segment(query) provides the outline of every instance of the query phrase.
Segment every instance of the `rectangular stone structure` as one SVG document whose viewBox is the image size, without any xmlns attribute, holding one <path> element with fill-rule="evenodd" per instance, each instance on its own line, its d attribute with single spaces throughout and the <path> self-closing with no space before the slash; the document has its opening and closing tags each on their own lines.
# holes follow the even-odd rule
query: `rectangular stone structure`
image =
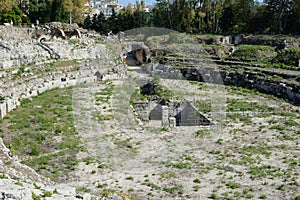
<svg viewBox="0 0 300 200">
<path fill-rule="evenodd" d="M 176 127 L 176 118 L 174 117 L 170 117 L 169 120 L 169 125 L 171 128 Z"/>
<path fill-rule="evenodd" d="M 1 119 L 8 113 L 6 112 L 7 110 L 5 101 L 4 103 L 0 104 L 0 119 Z"/>
<path fill-rule="evenodd" d="M 169 127 L 169 113 L 168 106 L 162 106 L 162 127 Z"/>
</svg>

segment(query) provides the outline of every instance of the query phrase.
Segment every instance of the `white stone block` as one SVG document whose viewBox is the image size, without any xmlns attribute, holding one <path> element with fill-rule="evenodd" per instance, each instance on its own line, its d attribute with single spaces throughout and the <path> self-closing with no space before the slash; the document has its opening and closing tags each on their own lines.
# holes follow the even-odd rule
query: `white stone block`
<svg viewBox="0 0 300 200">
<path fill-rule="evenodd" d="M 0 103 L 0 117 L 1 119 L 7 114 L 6 109 L 6 103 L 2 103 L 1 105 Z"/>
<path fill-rule="evenodd" d="M 12 68 L 12 67 L 14 63 L 14 61 L 10 60 L 4 60 L 6 61 L 1 61 L 0 64 L 0 68 L 5 69 L 7 69 Z"/>
<path fill-rule="evenodd" d="M 168 106 L 162 106 L 162 127 L 169 127 L 169 115 Z"/>
<path fill-rule="evenodd" d="M 176 118 L 174 117 L 170 117 L 169 120 L 169 126 L 172 127 L 176 127 Z"/>
</svg>

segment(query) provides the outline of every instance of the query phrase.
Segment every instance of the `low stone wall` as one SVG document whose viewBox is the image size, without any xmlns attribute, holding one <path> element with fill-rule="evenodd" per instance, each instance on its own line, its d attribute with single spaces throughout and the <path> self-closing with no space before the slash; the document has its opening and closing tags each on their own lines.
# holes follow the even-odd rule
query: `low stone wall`
<svg viewBox="0 0 300 200">
<path fill-rule="evenodd" d="M 250 89 L 254 89 L 260 92 L 270 94 L 282 98 L 289 100 L 292 103 L 296 105 L 300 105 L 300 85 L 296 83 L 289 82 L 276 80 L 270 80 L 271 76 L 267 76 L 262 73 L 249 71 L 245 70 L 227 71 L 223 70 L 217 71 L 213 68 L 202 69 L 202 68 L 197 69 L 185 68 L 180 69 L 180 70 L 184 77 L 188 80 L 198 81 L 203 82 L 220 83 L 219 77 L 221 77 L 224 85 L 229 85 L 238 86 Z M 212 77 L 209 79 L 203 77 L 206 76 Z"/>
<path fill-rule="evenodd" d="M 98 69 L 84 71 L 84 70 L 78 72 L 72 76 L 73 78 L 67 77 L 71 74 L 62 75 L 58 75 L 53 80 L 49 81 L 42 79 L 34 79 L 30 81 L 30 82 L 26 84 L 28 86 L 20 85 L 16 85 L 8 91 L 13 92 L 12 96 L 6 97 L 4 101 L 0 105 L 0 118 L 3 118 L 7 113 L 11 111 L 20 105 L 20 100 L 26 98 L 30 98 L 38 95 L 48 90 L 56 88 L 62 88 L 72 86 L 83 83 L 89 83 L 97 81 L 99 77 L 95 76 L 96 72 L 102 71 L 103 76 L 103 80 L 106 80 L 120 78 L 127 72 L 121 70 L 127 70 L 122 66 L 117 66 L 118 70 L 112 71 L 108 69 Z"/>
<path fill-rule="evenodd" d="M 9 112 L 20 105 L 20 100 L 24 98 L 30 98 L 53 88 L 61 88 L 69 86 L 73 86 L 77 84 L 93 82 L 97 80 L 102 80 L 119 78 L 126 74 L 126 66 L 116 63 L 116 55 L 107 49 L 105 45 L 98 42 L 94 39 L 85 36 L 79 39 L 73 40 L 68 40 L 54 39 L 44 43 L 58 55 L 62 64 L 71 60 L 78 60 L 75 65 L 60 67 L 55 66 L 56 60 L 50 58 L 49 52 L 38 45 L 39 41 L 33 37 L 35 29 L 29 28 L 5 27 L 0 27 L 0 116 L 1 119 Z M 46 63 L 54 63 L 53 65 Z"/>
<path fill-rule="evenodd" d="M 271 80 L 275 77 L 278 77 L 279 73 L 268 73 L 260 71 L 253 71 L 242 67 L 234 69 L 229 69 L 225 67 L 220 68 L 210 67 L 181 67 L 181 68 L 164 65 L 160 64 L 155 68 L 152 64 L 144 67 L 145 70 L 150 73 L 153 77 L 158 76 L 162 78 L 177 79 L 184 79 L 194 81 L 222 84 L 227 85 L 238 86 L 250 89 L 254 89 L 260 92 L 270 94 L 282 98 L 286 99 L 292 103 L 296 105 L 300 105 L 300 83 L 297 83 L 297 81 L 277 80 Z M 294 78 L 292 74 L 281 74 L 280 77 L 288 77 L 296 79 L 296 75 Z"/>
</svg>

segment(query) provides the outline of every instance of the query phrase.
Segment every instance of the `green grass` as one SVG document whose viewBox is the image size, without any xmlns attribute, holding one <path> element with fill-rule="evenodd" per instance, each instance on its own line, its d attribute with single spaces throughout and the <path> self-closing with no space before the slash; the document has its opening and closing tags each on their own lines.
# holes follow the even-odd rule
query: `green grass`
<svg viewBox="0 0 300 200">
<path fill-rule="evenodd" d="M 152 189 L 156 190 L 160 190 L 160 186 L 156 185 L 155 183 L 149 182 L 149 180 L 145 180 L 142 184 L 143 185 L 145 185 L 151 188 Z"/>
<path fill-rule="evenodd" d="M 270 61 L 270 64 L 276 64 L 282 67 L 292 67 L 292 69 L 290 70 L 297 69 L 300 55 L 300 47 L 295 47 L 293 48 L 283 49 L 279 51 L 278 52 L 277 56 Z"/>
<path fill-rule="evenodd" d="M 196 137 L 204 137 L 210 134 L 208 130 L 200 130 L 196 131 Z"/>
<path fill-rule="evenodd" d="M 162 163 L 167 167 L 171 167 L 179 169 L 191 169 L 191 167 L 192 167 L 190 163 L 185 161 L 184 162 L 182 161 L 170 162 L 172 161 L 167 161 Z"/>
<path fill-rule="evenodd" d="M 241 149 L 241 152 L 245 155 L 251 156 L 256 154 L 260 154 L 265 156 L 268 157 L 272 154 L 272 152 L 267 150 L 267 148 L 265 147 L 260 146 L 256 145 L 255 146 L 253 145 L 248 145 L 250 146 L 246 146 Z"/>
<path fill-rule="evenodd" d="M 8 178 L 4 173 L 0 173 L 0 179 L 8 179 Z"/>
<path fill-rule="evenodd" d="M 19 157 L 23 163 L 33 168 L 43 175 L 56 181 L 66 175 L 68 170 L 74 170 L 78 162 L 75 156 L 78 152 L 84 150 L 77 132 L 74 125 L 72 109 L 72 101 L 73 87 L 60 89 L 54 89 L 46 92 L 36 97 L 35 96 L 31 102 L 26 99 L 21 101 L 22 106 L 9 113 L 8 118 L 4 120 L 9 124 L 8 129 L 10 137 L 4 141 L 6 145 L 10 147 L 11 152 Z"/>
<path fill-rule="evenodd" d="M 83 192 L 84 193 L 90 193 L 91 191 L 92 190 L 86 187 L 78 187 L 77 189 L 76 187 L 76 192 L 79 193 Z"/>
<path fill-rule="evenodd" d="M 240 184 L 232 182 L 228 182 L 226 185 L 228 188 L 233 189 L 239 188 L 242 186 Z"/>
<path fill-rule="evenodd" d="M 165 171 L 161 173 L 160 176 L 160 180 L 167 180 L 172 178 L 176 178 L 176 173 L 172 171 Z"/>
<path fill-rule="evenodd" d="M 237 58 L 243 60 L 253 59 L 254 60 L 266 58 L 266 56 L 264 56 L 264 53 L 260 54 L 257 52 L 270 52 L 271 54 L 275 52 L 273 48 L 269 46 L 257 45 L 241 45 L 239 46 L 238 46 L 236 51 L 234 51 L 234 53 L 230 55 L 230 57 Z"/>
<path fill-rule="evenodd" d="M 174 186 L 170 187 L 165 187 L 164 186 L 163 191 L 176 195 L 174 194 L 183 194 L 183 186 Z"/>
<path fill-rule="evenodd" d="M 194 104 L 199 112 L 206 113 L 207 113 L 211 112 L 211 108 L 212 104 L 210 99 L 203 101 L 198 100 L 194 102 Z"/>
<path fill-rule="evenodd" d="M 35 183 L 33 183 L 34 188 L 37 189 L 41 189 L 41 186 L 39 186 Z"/>
<path fill-rule="evenodd" d="M 259 166 L 251 166 L 249 171 L 247 172 L 252 176 L 249 178 L 253 179 L 257 179 L 270 178 L 279 177 L 283 176 L 283 172 L 281 172 L 277 169 L 276 168 L 269 165 L 263 165 Z"/>
<path fill-rule="evenodd" d="M 95 93 L 97 94 L 95 95 L 110 95 L 108 96 L 112 95 L 114 89 L 114 85 L 110 84 L 108 84 L 108 86 L 100 91 Z"/>
<path fill-rule="evenodd" d="M 43 196 L 46 197 L 51 197 L 52 196 L 52 192 L 48 191 L 44 191 Z"/>
<path fill-rule="evenodd" d="M 243 112 L 247 111 L 258 112 L 270 112 L 274 111 L 274 108 L 270 107 L 266 105 L 262 105 L 257 102 L 251 102 L 239 99 L 233 99 L 227 98 L 227 110 L 230 112 L 234 112 L 238 111 Z"/>
<path fill-rule="evenodd" d="M 41 198 L 33 192 L 32 193 L 32 199 L 35 200 L 40 200 Z"/>
</svg>

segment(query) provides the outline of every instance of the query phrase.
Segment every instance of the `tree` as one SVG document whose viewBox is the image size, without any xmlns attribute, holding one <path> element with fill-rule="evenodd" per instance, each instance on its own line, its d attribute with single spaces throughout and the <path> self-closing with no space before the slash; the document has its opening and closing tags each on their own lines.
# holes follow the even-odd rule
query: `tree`
<svg viewBox="0 0 300 200">
<path fill-rule="evenodd" d="M 37 19 L 38 20 L 42 23 L 45 23 L 50 21 L 51 13 L 51 6 L 48 1 L 44 0 L 31 0 L 29 4 L 29 8 L 28 17 L 29 17 L 31 22 L 35 23 Z"/>
<path fill-rule="evenodd" d="M 18 24 L 18 22 L 22 17 L 22 13 L 21 9 L 20 9 L 16 6 L 13 7 L 13 8 L 0 16 L 0 22 L 3 23 L 8 23 L 13 22 L 14 24 Z"/>
<path fill-rule="evenodd" d="M 256 5 L 254 8 L 254 12 L 253 16 L 249 19 L 249 22 L 247 30 L 248 33 L 261 34 L 266 34 L 270 32 L 272 25 L 272 18 L 268 17 L 272 15 L 267 9 L 265 5 L 259 6 L 261 5 Z"/>
<path fill-rule="evenodd" d="M 87 29 L 91 29 L 92 27 L 92 23 L 90 15 L 87 15 L 85 19 L 84 18 L 83 28 Z"/>
<path fill-rule="evenodd" d="M 139 10 L 135 10 L 133 14 L 133 28 L 136 28 L 143 27 L 147 25 L 149 21 L 149 13 L 147 13 L 143 11 Z"/>
<path fill-rule="evenodd" d="M 51 8 L 51 12 L 50 19 L 51 21 L 68 22 L 69 20 L 69 14 L 66 9 L 64 2 L 64 0 L 53 0 Z"/>
<path fill-rule="evenodd" d="M 0 9 L 0 15 L 8 12 L 12 10 L 14 6 L 17 6 L 17 1 L 15 0 L 0 0 L 0 6 L 1 4 Z"/>
<path fill-rule="evenodd" d="M 108 31 L 108 24 L 106 19 L 105 18 L 104 14 L 101 12 L 100 13 L 97 17 L 97 21 L 99 30 L 98 31 L 102 34 L 106 34 Z"/>
<path fill-rule="evenodd" d="M 292 6 L 292 8 L 288 16 L 289 20 L 287 19 L 285 20 L 286 28 L 286 33 L 290 33 L 299 34 L 300 32 L 300 0 L 294 0 L 294 2 Z"/>
<path fill-rule="evenodd" d="M 289 16 L 292 12 L 294 0 L 268 0 L 266 1 L 268 5 L 267 7 L 271 14 L 272 13 L 274 14 L 269 17 L 272 17 L 274 22 L 273 23 L 273 29 L 275 32 L 276 33 L 281 33 L 285 31 L 287 22 Z"/>
<path fill-rule="evenodd" d="M 99 31 L 100 30 L 97 17 L 97 14 L 94 14 L 92 20 L 91 29 L 96 30 L 94 31 Z"/>
<path fill-rule="evenodd" d="M 106 20 L 104 15 L 103 12 L 100 12 L 98 15 L 96 14 L 93 15 L 93 19 L 92 19 L 90 28 L 96 31 L 101 33 L 102 34 L 106 34 L 108 31 L 108 25 L 107 20 Z M 85 22 L 89 21 L 86 18 Z"/>
<path fill-rule="evenodd" d="M 64 0 L 64 4 L 67 14 L 68 12 L 69 18 L 69 23 L 82 23 L 83 21 L 83 14 L 85 11 L 84 7 L 85 1 L 86 0 Z"/>
<path fill-rule="evenodd" d="M 108 18 L 107 22 L 108 20 L 109 27 L 109 31 L 110 29 L 113 33 L 117 33 L 119 30 L 118 23 L 118 19 L 114 8 L 112 8 L 112 15 Z"/>
<path fill-rule="evenodd" d="M 221 17 L 220 24 L 220 25 L 222 32 L 229 33 L 234 31 L 234 27 L 235 23 L 234 18 L 234 12 L 232 6 L 228 6 L 226 7 L 225 7 Z"/>
<path fill-rule="evenodd" d="M 119 13 L 117 17 L 118 17 L 119 28 L 121 32 L 122 31 L 129 30 L 134 28 L 134 23 L 132 23 L 134 20 L 133 12 L 134 13 L 133 9 L 129 6 L 126 8 L 122 9 Z"/>
<path fill-rule="evenodd" d="M 169 0 L 157 0 L 157 2 L 154 8 L 153 9 L 153 25 L 158 27 L 162 27 L 172 29 L 172 19 L 171 8 L 171 4 Z"/>
</svg>

